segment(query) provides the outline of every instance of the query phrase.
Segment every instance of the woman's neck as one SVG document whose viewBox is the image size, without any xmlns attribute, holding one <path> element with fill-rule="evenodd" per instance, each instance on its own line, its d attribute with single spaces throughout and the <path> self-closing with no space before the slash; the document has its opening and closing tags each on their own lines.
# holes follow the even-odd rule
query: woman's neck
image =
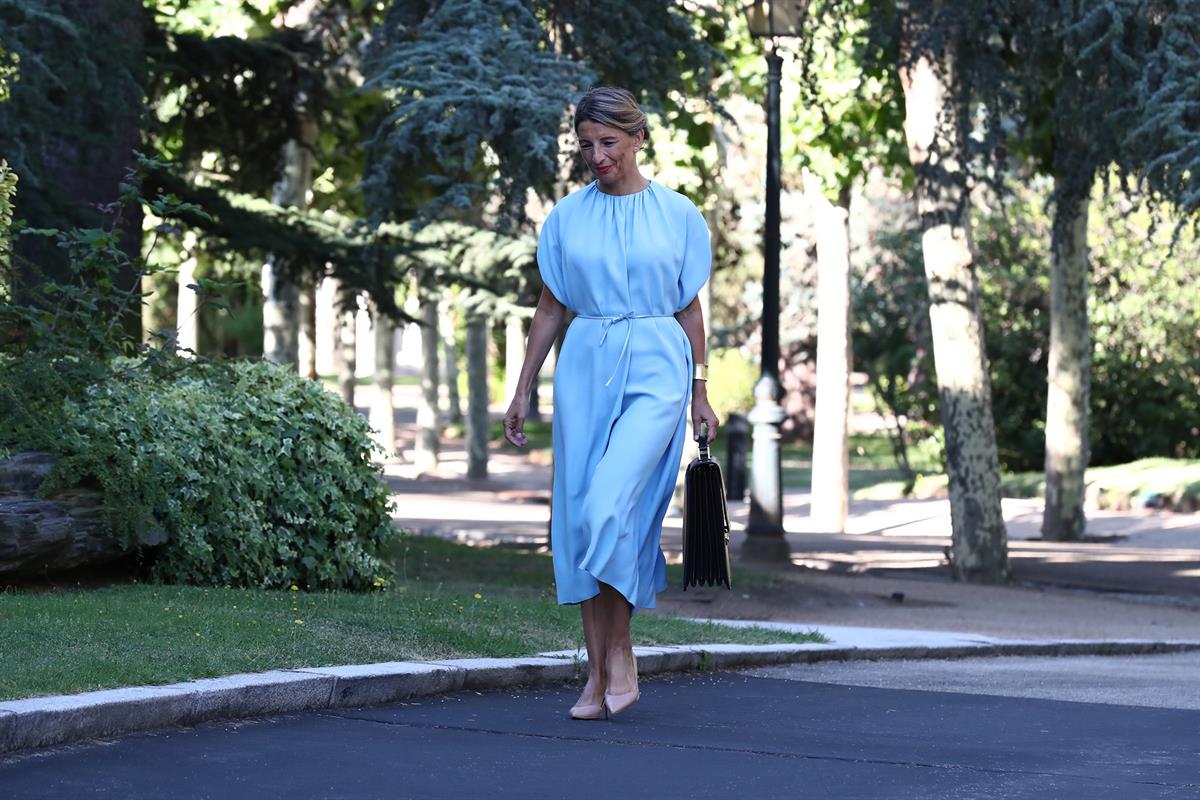
<svg viewBox="0 0 1200 800">
<path fill-rule="evenodd" d="M 610 184 L 598 181 L 598 189 L 604 193 L 615 196 L 635 194 L 642 191 L 648 187 L 650 183 L 638 170 L 629 175 L 624 177 Z"/>
</svg>

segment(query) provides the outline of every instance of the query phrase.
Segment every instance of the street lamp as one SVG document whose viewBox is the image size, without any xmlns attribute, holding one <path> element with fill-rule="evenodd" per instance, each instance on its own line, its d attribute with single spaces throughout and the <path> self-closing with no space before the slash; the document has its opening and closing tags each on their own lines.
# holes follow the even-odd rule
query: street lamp
<svg viewBox="0 0 1200 800">
<path fill-rule="evenodd" d="M 768 128 L 764 246 L 761 377 L 754 390 L 756 402 L 748 417 L 754 429 L 751 471 L 751 504 L 746 538 L 741 553 L 746 559 L 787 560 L 791 554 L 784 538 L 780 446 L 780 426 L 786 415 L 779 403 L 782 393 L 779 371 L 780 353 L 779 326 L 780 304 L 779 289 L 780 267 L 780 88 L 782 59 L 776 52 L 777 38 L 799 36 L 807 13 L 808 0 L 756 0 L 743 8 L 753 36 L 769 38 L 766 56 L 768 68 L 767 113 Z"/>
</svg>

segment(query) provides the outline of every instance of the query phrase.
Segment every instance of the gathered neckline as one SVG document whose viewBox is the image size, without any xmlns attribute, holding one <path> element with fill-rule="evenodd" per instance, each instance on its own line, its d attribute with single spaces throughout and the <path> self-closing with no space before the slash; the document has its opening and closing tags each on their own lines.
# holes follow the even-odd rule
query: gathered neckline
<svg viewBox="0 0 1200 800">
<path fill-rule="evenodd" d="M 618 200 L 637 197 L 645 194 L 649 192 L 655 183 L 653 179 L 648 179 L 647 185 L 642 189 L 632 193 L 619 195 L 607 193 L 600 189 L 598 180 L 593 180 L 592 185 L 597 193 L 607 198 L 611 198 L 614 200 Z"/>
</svg>

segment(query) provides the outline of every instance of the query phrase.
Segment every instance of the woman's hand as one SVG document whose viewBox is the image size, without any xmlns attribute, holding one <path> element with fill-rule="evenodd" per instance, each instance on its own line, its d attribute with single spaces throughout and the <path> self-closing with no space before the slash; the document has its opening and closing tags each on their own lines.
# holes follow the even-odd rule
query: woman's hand
<svg viewBox="0 0 1200 800">
<path fill-rule="evenodd" d="M 519 447 L 527 446 L 527 438 L 523 430 L 524 423 L 528 412 L 528 398 L 523 399 L 520 392 L 518 396 L 513 399 L 503 421 L 505 438 L 512 444 Z"/>
<path fill-rule="evenodd" d="M 705 384 L 701 381 L 696 381 L 693 390 L 691 415 L 693 427 L 693 439 L 698 442 L 702 426 L 707 424 L 707 438 L 710 443 L 716 439 L 716 433 L 719 426 L 718 418 L 707 399 Z"/>
</svg>

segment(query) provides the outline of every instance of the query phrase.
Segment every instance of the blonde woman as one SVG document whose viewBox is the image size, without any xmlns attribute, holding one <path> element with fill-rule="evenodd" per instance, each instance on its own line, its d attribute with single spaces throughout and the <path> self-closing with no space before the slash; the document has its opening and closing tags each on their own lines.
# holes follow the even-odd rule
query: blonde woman
<svg viewBox="0 0 1200 800">
<path fill-rule="evenodd" d="M 665 563 L 660 547 L 661 524 L 672 492 L 690 417 L 695 432 L 705 422 L 712 437 L 719 424 L 706 396 L 704 323 L 697 294 L 710 275 L 710 240 L 702 215 L 687 198 L 642 176 L 637 159 L 648 137 L 647 119 L 630 91 L 606 87 L 589 90 L 579 102 L 573 120 L 581 154 L 596 180 L 558 202 L 541 229 L 536 257 L 544 285 L 529 332 L 526 359 L 504 424 L 507 439 L 519 447 L 528 443 L 523 432 L 531 386 L 570 309 L 574 314 L 557 363 L 554 385 L 552 548 L 559 603 L 580 605 L 588 658 L 588 680 L 570 715 L 578 719 L 596 719 L 625 710 L 640 698 L 630 636 L 630 616 L 637 608 L 651 608 L 666 585 Z"/>
</svg>

